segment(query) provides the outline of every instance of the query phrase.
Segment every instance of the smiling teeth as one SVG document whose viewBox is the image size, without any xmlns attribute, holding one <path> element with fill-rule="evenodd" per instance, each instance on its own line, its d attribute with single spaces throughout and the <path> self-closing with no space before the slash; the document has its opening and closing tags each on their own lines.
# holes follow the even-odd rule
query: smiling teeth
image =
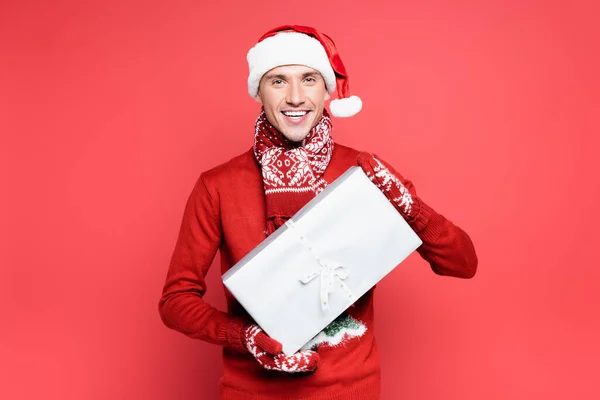
<svg viewBox="0 0 600 400">
<path fill-rule="evenodd" d="M 285 114 L 284 115 L 291 117 L 301 117 L 307 114 L 307 111 L 287 111 L 283 113 Z"/>
</svg>

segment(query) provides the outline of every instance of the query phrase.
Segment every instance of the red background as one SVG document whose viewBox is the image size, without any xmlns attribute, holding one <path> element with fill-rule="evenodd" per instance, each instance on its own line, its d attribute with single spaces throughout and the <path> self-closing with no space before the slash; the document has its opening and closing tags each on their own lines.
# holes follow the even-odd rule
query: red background
<svg viewBox="0 0 600 400">
<path fill-rule="evenodd" d="M 341 143 L 380 154 L 414 182 L 422 198 L 471 234 L 480 258 L 479 272 L 472 281 L 435 276 L 419 256 L 413 256 L 379 285 L 376 296 L 377 335 L 382 351 L 383 399 L 594 399 L 600 397 L 596 382 L 600 352 L 598 228 L 599 61 L 598 3 L 594 1 L 370 1 L 368 6 L 350 2 L 142 1 L 15 1 L 0 2 L 0 262 L 1 268 L 0 399 L 214 399 L 221 368 L 220 349 L 165 328 L 159 319 L 157 304 L 187 196 L 200 172 L 250 148 L 258 106 L 246 93 L 246 53 L 265 30 L 288 22 L 315 26 L 334 37 L 351 77 L 351 89 L 364 100 L 364 111 L 349 120 L 335 119 L 334 138 Z M 225 305 L 216 268 L 211 270 L 207 300 L 221 309 Z"/>
</svg>

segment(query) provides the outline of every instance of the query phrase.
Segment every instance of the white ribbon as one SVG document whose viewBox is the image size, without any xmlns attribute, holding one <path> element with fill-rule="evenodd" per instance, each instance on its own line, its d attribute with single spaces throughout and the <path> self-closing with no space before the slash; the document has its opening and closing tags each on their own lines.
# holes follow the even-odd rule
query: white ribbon
<svg viewBox="0 0 600 400">
<path fill-rule="evenodd" d="M 334 292 L 338 287 L 338 285 L 335 281 L 336 276 L 339 280 L 339 286 L 345 293 L 349 300 L 355 300 L 355 296 L 347 286 L 341 281 L 346 279 L 349 275 L 349 271 L 344 267 L 335 262 L 325 261 L 320 257 L 302 234 L 295 231 L 300 241 L 306 250 L 310 252 L 315 258 L 320 267 L 319 271 L 316 271 L 299 280 L 304 284 L 307 284 L 311 281 L 319 276 L 321 277 L 320 298 L 321 308 L 324 313 L 329 312 L 329 294 Z M 293 221 L 289 220 L 285 223 L 290 229 L 295 229 L 295 225 Z"/>
</svg>

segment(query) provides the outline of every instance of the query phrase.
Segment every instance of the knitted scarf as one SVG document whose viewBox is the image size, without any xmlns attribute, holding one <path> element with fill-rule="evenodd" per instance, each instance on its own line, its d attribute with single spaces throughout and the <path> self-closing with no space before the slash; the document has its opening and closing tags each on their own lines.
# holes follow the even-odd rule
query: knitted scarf
<svg viewBox="0 0 600 400">
<path fill-rule="evenodd" d="M 325 188 L 328 184 L 322 177 L 330 161 L 333 151 L 334 143 L 330 135 L 332 127 L 332 122 L 325 108 L 323 114 L 318 123 L 300 144 L 287 140 L 267 119 L 263 108 L 255 123 L 254 154 L 261 167 L 266 201 L 267 235 L 269 235 L 282 225 L 308 202 Z"/>
</svg>

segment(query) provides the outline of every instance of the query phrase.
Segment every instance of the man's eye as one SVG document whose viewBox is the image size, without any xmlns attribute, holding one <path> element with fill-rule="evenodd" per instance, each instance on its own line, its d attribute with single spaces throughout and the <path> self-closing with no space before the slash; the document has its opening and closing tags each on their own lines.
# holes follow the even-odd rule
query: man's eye
<svg viewBox="0 0 600 400">
<path fill-rule="evenodd" d="M 312 82 L 316 82 L 316 79 L 313 77 L 309 77 L 305 79 L 307 80 L 305 81 Z"/>
<path fill-rule="evenodd" d="M 272 83 L 275 85 L 279 85 L 283 84 L 283 81 L 279 79 L 276 79 L 275 81 L 274 79 Z"/>
</svg>

